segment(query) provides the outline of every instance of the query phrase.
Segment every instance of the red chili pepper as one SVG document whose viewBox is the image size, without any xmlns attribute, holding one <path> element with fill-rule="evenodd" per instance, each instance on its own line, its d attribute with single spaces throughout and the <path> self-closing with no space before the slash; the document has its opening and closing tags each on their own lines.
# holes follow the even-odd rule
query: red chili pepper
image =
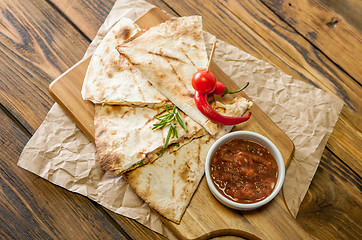
<svg viewBox="0 0 362 240">
<path fill-rule="evenodd" d="M 247 84 L 243 87 L 235 91 L 229 91 L 227 87 L 222 83 L 218 81 L 216 82 L 216 86 L 213 92 L 212 93 L 212 94 L 221 95 L 223 96 L 227 94 L 232 94 L 237 93 L 245 89 L 249 84 L 249 82 L 247 82 Z"/>
<path fill-rule="evenodd" d="M 243 122 L 248 120 L 251 116 L 251 112 L 249 112 L 248 116 L 239 117 L 235 117 L 225 116 L 220 114 L 209 104 L 208 99 L 208 95 L 206 94 L 202 94 L 196 91 L 195 92 L 194 98 L 197 107 L 201 113 L 212 121 L 218 123 L 225 125 L 235 125 Z"/>
</svg>

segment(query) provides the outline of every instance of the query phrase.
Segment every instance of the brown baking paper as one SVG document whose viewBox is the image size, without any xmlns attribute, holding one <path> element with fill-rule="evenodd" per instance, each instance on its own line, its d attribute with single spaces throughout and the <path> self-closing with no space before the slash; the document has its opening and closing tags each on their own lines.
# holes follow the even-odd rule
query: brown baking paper
<svg viewBox="0 0 362 240">
<path fill-rule="evenodd" d="M 317 168 L 326 143 L 333 129 L 343 105 L 340 101 L 326 92 L 293 78 L 283 73 L 278 69 L 265 61 L 259 60 L 229 44 L 218 40 L 214 58 L 215 63 L 240 86 L 244 85 L 247 80 L 251 83 L 245 91 L 250 98 L 291 138 L 295 145 L 295 153 L 286 174 L 284 186 L 284 193 L 286 201 L 293 215 L 296 216 L 298 210 Z M 84 195 L 112 211 L 134 219 L 148 227 L 170 238 L 175 238 L 172 234 L 162 223 L 155 213 L 132 190 L 122 177 L 118 177 L 102 172 L 96 160 L 95 147 L 66 114 L 58 104 L 54 104 L 42 124 L 24 148 L 18 163 L 19 166 L 71 191 Z M 86 56 L 92 53 L 103 37 L 116 22 L 124 16 L 135 20 L 154 6 L 144 1 L 119 0 L 115 4 L 88 50 Z M 208 33 L 204 33 L 209 53 L 215 36 Z"/>
</svg>

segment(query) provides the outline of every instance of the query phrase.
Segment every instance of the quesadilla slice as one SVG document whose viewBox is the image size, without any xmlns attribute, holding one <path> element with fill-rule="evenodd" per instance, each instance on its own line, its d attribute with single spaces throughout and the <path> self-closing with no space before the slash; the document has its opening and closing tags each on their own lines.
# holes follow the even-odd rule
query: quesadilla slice
<svg viewBox="0 0 362 240">
<path fill-rule="evenodd" d="M 233 126 L 224 126 L 218 125 L 218 133 L 214 136 L 207 134 L 200 137 L 192 139 L 189 143 L 185 144 L 175 151 L 168 150 L 160 157 L 148 164 L 125 173 L 126 179 L 130 185 L 141 198 L 160 214 L 166 218 L 176 223 L 180 222 L 183 215 L 204 173 L 204 169 L 207 153 L 212 144 L 220 137 L 229 132 Z M 222 103 L 216 100 L 214 106 L 217 111 L 225 115 L 242 115 L 247 109 L 251 107 L 252 103 L 244 98 L 238 97 L 227 103 Z"/>
<path fill-rule="evenodd" d="M 194 100 L 194 90 L 191 83 L 192 77 L 198 70 L 205 69 L 208 63 L 206 49 L 202 32 L 202 20 L 200 16 L 192 16 L 188 17 L 182 17 L 170 20 L 151 28 L 142 35 L 124 44 L 117 45 L 117 49 L 120 54 L 128 59 L 131 64 L 139 69 L 142 73 L 152 84 L 156 88 L 168 99 L 185 113 L 205 128 L 210 134 L 214 135 L 217 131 L 217 124 L 212 122 L 199 111 L 195 105 Z"/>
<path fill-rule="evenodd" d="M 204 136 L 193 140 L 176 151 L 171 153 L 167 151 L 159 158 L 153 162 L 129 172 L 125 174 L 127 181 L 137 194 L 155 210 L 166 218 L 174 222 L 179 223 L 203 175 L 207 152 L 215 140 L 209 135 Z"/>
<path fill-rule="evenodd" d="M 94 121 L 95 127 L 95 141 L 96 151 L 102 170 L 107 171 L 111 171 L 117 175 L 148 163 L 156 159 L 163 152 L 165 140 L 167 138 L 169 127 L 167 126 L 162 129 L 152 130 L 154 124 L 160 121 L 154 118 L 163 114 L 166 109 L 160 108 L 154 109 L 150 108 L 104 105 L 95 105 L 95 117 Z M 176 129 L 179 135 L 175 138 L 171 138 L 168 145 L 179 143 L 183 144 L 195 137 L 200 136 L 203 132 L 202 127 L 180 111 L 180 113 L 187 127 L 187 133 L 180 125 L 176 124 Z"/>
<path fill-rule="evenodd" d="M 126 59 L 119 54 L 115 48 L 119 44 L 130 39 L 136 34 L 141 31 L 137 25 L 130 19 L 126 18 L 122 18 L 118 23 L 114 25 L 101 42 L 93 54 L 85 76 L 82 88 L 82 95 L 83 99 L 92 101 L 94 104 L 101 103 L 132 106 L 130 105 L 158 107 L 163 106 L 168 100 L 153 87 L 147 79 L 145 79 L 140 71 L 129 63 Z"/>
</svg>

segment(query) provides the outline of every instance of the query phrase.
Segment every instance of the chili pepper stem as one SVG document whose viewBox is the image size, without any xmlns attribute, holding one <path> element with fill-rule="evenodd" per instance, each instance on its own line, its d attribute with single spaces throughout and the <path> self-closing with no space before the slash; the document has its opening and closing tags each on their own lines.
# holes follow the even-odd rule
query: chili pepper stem
<svg viewBox="0 0 362 240">
<path fill-rule="evenodd" d="M 229 91 L 227 87 L 225 85 L 225 89 L 222 95 L 223 96 L 227 94 L 232 94 L 240 92 L 248 87 L 249 83 L 248 81 L 245 86 L 235 91 Z"/>
<path fill-rule="evenodd" d="M 216 38 L 213 44 L 212 50 L 210 55 L 209 60 L 206 71 L 209 71 L 209 68 L 211 64 L 212 57 L 213 57 L 216 46 Z"/>
</svg>

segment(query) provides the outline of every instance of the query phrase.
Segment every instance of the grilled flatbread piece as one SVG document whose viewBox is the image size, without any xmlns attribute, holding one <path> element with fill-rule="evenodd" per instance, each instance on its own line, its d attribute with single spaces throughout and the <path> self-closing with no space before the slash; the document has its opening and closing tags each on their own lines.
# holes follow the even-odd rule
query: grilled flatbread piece
<svg viewBox="0 0 362 240">
<path fill-rule="evenodd" d="M 155 210 L 168 219 L 174 222 L 179 223 L 203 175 L 207 152 L 215 140 L 208 134 L 200 138 L 194 139 L 189 143 L 184 145 L 175 152 L 166 151 L 162 156 L 153 162 L 126 173 L 126 178 L 128 182 L 138 195 Z"/>
<path fill-rule="evenodd" d="M 134 24 L 132 20 L 127 18 L 123 18 L 116 24 L 112 28 L 106 35 L 95 51 L 92 57 L 83 83 L 82 92 L 83 99 L 92 101 L 94 103 L 102 103 L 122 105 L 131 105 L 144 106 L 146 105 L 159 107 L 164 105 L 167 99 L 152 86 L 149 81 L 145 79 L 139 70 L 131 65 L 126 59 L 119 54 L 115 48 L 117 45 L 129 39 L 139 31 L 138 26 Z"/>
<path fill-rule="evenodd" d="M 163 114 L 165 110 L 161 108 L 156 109 L 135 107 L 104 105 L 95 105 L 95 139 L 96 151 L 102 170 L 107 171 L 112 171 L 117 175 L 145 164 L 150 161 L 152 161 L 158 157 L 157 153 L 162 150 L 169 130 L 168 126 L 161 129 L 152 130 L 153 124 L 160 121 L 153 117 Z M 169 140 L 169 145 L 176 142 L 185 143 L 193 137 L 197 136 L 202 127 L 180 111 L 180 113 L 187 127 L 187 132 L 184 131 L 182 127 L 176 124 L 178 134 L 178 138 L 173 138 Z"/>
<path fill-rule="evenodd" d="M 176 151 L 166 151 L 163 155 L 152 162 L 127 173 L 125 175 L 128 182 L 138 195 L 154 209 L 167 219 L 179 223 L 204 173 L 204 168 L 207 152 L 216 139 L 230 131 L 233 126 L 219 126 L 218 132 L 214 137 L 208 134 L 205 135 L 200 138 L 196 138 L 184 145 Z M 244 98 L 238 97 L 225 104 L 216 101 L 215 107 L 217 111 L 225 115 L 242 115 L 247 109 L 251 107 L 252 103 Z"/>
<path fill-rule="evenodd" d="M 167 98 L 195 121 L 204 127 L 210 134 L 214 135 L 217 131 L 217 124 L 212 122 L 199 111 L 195 105 L 193 97 L 194 91 L 191 82 L 194 73 L 201 69 L 205 69 L 208 62 L 206 50 L 202 32 L 202 20 L 200 16 L 192 16 L 188 17 L 182 17 L 167 21 L 152 28 L 140 36 L 124 44 L 117 46 L 117 49 L 121 55 L 126 57 L 132 65 L 140 69 L 142 73 L 152 84 L 156 88 Z"/>
</svg>

